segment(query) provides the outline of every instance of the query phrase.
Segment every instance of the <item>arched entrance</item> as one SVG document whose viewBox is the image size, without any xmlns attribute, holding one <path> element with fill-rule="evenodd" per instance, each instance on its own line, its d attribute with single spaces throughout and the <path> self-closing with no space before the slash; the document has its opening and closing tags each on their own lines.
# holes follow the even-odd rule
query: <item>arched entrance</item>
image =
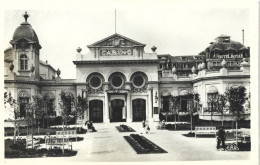
<svg viewBox="0 0 260 165">
<path fill-rule="evenodd" d="M 111 116 L 110 121 L 113 122 L 124 122 L 126 121 L 125 114 L 124 104 L 124 100 L 118 99 L 114 99 L 116 100 L 112 100 L 111 103 Z"/>
<path fill-rule="evenodd" d="M 144 99 L 134 99 L 136 100 L 132 100 L 133 114 L 133 121 L 141 121 L 146 119 L 146 100 Z"/>
<path fill-rule="evenodd" d="M 95 122 L 103 122 L 103 101 L 99 100 L 91 100 L 89 103 L 89 120 Z"/>
</svg>

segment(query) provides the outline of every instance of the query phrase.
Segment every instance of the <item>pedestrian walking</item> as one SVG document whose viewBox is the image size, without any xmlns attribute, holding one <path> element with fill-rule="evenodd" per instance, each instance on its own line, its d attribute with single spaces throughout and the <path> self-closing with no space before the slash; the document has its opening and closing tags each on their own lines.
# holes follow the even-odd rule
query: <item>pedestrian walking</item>
<svg viewBox="0 0 260 165">
<path fill-rule="evenodd" d="M 142 123 L 142 130 L 141 134 L 145 132 L 145 126 L 146 128 L 145 120 L 143 120 Z"/>
</svg>

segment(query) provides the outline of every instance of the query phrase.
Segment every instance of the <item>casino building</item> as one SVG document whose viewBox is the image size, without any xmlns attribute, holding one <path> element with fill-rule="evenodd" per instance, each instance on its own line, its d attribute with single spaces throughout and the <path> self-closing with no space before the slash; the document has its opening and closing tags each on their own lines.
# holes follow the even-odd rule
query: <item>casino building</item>
<svg viewBox="0 0 260 165">
<path fill-rule="evenodd" d="M 76 48 L 76 60 L 72 62 L 76 65 L 76 79 L 63 79 L 60 77 L 61 71 L 54 68 L 46 62 L 40 61 L 40 52 L 41 46 L 37 36 L 31 25 L 27 22 L 28 14 L 24 14 L 25 21 L 16 29 L 10 42 L 12 46 L 4 51 L 4 85 L 5 91 L 11 94 L 19 102 L 20 118 L 24 118 L 26 115 L 24 104 L 28 102 L 32 96 L 38 96 L 50 101 L 56 116 L 60 116 L 60 108 L 59 104 L 61 91 L 72 94 L 75 98 L 79 95 L 83 97 L 87 98 L 89 106 L 84 116 L 84 120 L 90 120 L 94 122 L 135 122 L 147 119 L 150 121 L 158 121 L 160 111 L 169 109 L 169 96 L 184 96 L 190 92 L 199 93 L 202 106 L 200 110 L 200 118 L 207 120 L 209 116 L 207 111 L 208 103 L 208 98 L 219 93 L 224 93 L 227 86 L 246 86 L 248 94 L 250 90 L 250 49 L 242 44 L 231 40 L 229 36 L 221 35 L 204 50 L 199 55 L 183 56 L 174 56 L 167 54 L 157 54 L 155 45 L 151 48 L 151 52 L 148 53 L 144 51 L 145 44 L 136 41 L 116 33 L 87 46 L 89 53 L 85 54 L 81 53 L 82 48 Z M 181 106 L 184 115 L 187 108 L 187 100 L 181 99 Z M 227 119 L 231 116 L 227 111 L 226 115 Z M 217 121 L 218 115 L 216 112 L 215 118 Z"/>
</svg>

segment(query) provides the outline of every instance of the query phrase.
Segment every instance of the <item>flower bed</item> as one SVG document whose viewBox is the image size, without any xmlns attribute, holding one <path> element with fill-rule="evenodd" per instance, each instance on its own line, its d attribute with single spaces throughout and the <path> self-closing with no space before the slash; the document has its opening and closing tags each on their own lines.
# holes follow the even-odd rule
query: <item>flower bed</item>
<svg viewBox="0 0 260 165">
<path fill-rule="evenodd" d="M 40 149 L 26 149 L 25 142 L 26 144 L 25 139 L 19 140 L 18 139 L 14 145 L 13 141 L 14 140 L 8 139 L 6 140 L 5 141 L 5 158 L 28 158 L 47 157 L 60 157 L 75 156 L 77 153 L 77 151 L 69 150 L 64 150 L 64 154 L 62 154 L 62 150 L 57 148 L 48 150 L 44 148 Z"/>
<path fill-rule="evenodd" d="M 117 128 L 119 132 L 137 132 L 135 130 L 130 127 L 126 125 L 122 124 L 123 125 L 117 126 L 115 127 Z"/>
<path fill-rule="evenodd" d="M 124 137 L 127 141 L 134 149 L 137 153 L 138 154 L 143 154 L 160 153 L 167 153 L 167 152 L 149 140 L 143 136 L 141 136 L 137 134 L 130 134 L 130 136 L 124 136 Z"/>
<path fill-rule="evenodd" d="M 39 130 L 39 134 L 38 132 L 38 128 L 34 128 L 34 135 L 47 135 L 47 134 L 51 135 L 55 135 L 56 133 L 56 131 L 61 131 L 64 129 L 60 128 L 50 128 L 48 129 L 44 128 L 40 128 Z M 14 136 L 14 128 L 5 128 L 5 136 Z M 19 130 L 20 136 L 26 136 L 27 134 L 27 128 L 20 128 Z M 83 128 L 79 129 L 77 129 L 77 134 L 86 134 L 87 130 Z M 67 128 L 64 130 L 75 130 L 75 128 Z M 28 130 L 31 131 L 31 128 Z"/>
<path fill-rule="evenodd" d="M 6 151 L 5 154 L 5 158 L 31 158 L 48 157 L 64 157 L 75 156 L 77 153 L 77 151 L 73 151 L 65 149 L 64 152 L 64 154 L 62 154 L 62 150 L 60 149 L 52 149 L 48 150 L 44 148 L 43 149 L 39 149 L 37 150 L 33 149 L 29 149 L 23 150 L 24 151 L 18 150 Z"/>
</svg>

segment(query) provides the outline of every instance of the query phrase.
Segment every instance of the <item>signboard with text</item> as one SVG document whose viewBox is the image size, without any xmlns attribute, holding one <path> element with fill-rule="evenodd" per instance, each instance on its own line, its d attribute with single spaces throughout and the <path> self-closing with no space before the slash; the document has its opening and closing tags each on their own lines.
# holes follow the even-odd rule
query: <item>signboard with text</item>
<svg viewBox="0 0 260 165">
<path fill-rule="evenodd" d="M 133 55 L 133 50 L 128 48 L 122 48 L 118 49 L 120 48 L 116 49 L 116 48 L 114 49 L 102 49 L 101 52 L 101 56 L 110 56 L 125 55 Z"/>
<path fill-rule="evenodd" d="M 226 55 L 218 55 L 218 58 L 223 59 L 228 59 L 239 58 L 243 58 L 243 55 L 241 54 L 228 55 L 230 54 Z"/>
</svg>

